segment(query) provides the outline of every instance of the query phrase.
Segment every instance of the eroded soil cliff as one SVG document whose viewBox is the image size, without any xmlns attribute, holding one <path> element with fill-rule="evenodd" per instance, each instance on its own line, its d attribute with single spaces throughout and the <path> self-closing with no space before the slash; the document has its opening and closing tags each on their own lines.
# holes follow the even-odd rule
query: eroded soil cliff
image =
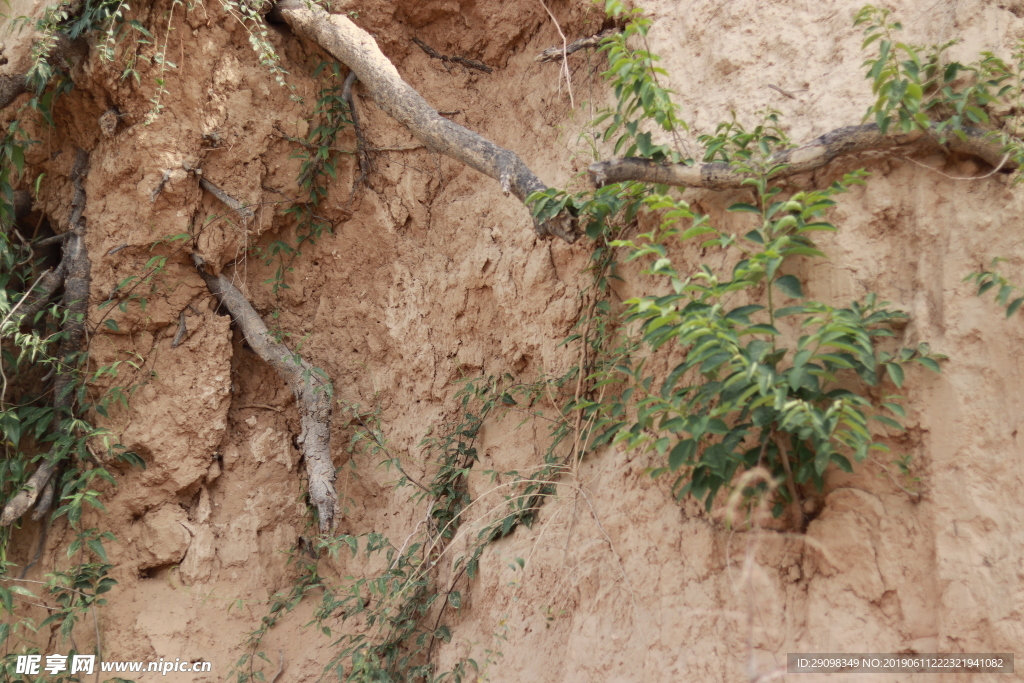
<svg viewBox="0 0 1024 683">
<path fill-rule="evenodd" d="M 93 523 L 118 537 L 108 548 L 118 584 L 98 614 L 106 660 L 189 658 L 213 661 L 213 674 L 176 676 L 195 681 L 222 681 L 242 653 L 241 643 L 267 613 L 269 597 L 292 583 L 301 538 L 312 534 L 295 438 L 299 419 L 289 388 L 248 347 L 217 306 L 184 251 L 153 251 L 153 242 L 180 233 L 200 234 L 197 245 L 212 266 L 229 274 L 269 323 L 333 380 L 336 399 L 380 412 L 388 447 L 415 479 L 431 474 L 420 439 L 460 414 L 454 395 L 465 378 L 509 374 L 523 381 L 566 371 L 579 351 L 561 344 L 583 311 L 590 244 L 539 240 L 526 209 L 492 181 L 424 147 L 355 89 L 375 167 L 360 189 L 355 155 L 343 155 L 322 210 L 334 232 L 302 247 L 277 294 L 266 282 L 275 272 L 262 258 L 275 240 L 293 240 L 294 221 L 281 213 L 299 194 L 295 138 L 306 136 L 320 84 L 311 74 L 324 55 L 277 25 L 269 31 L 293 89 L 281 87 L 253 53 L 244 26 L 213 1 L 187 8 L 157 2 L 135 7 L 131 16 L 152 30 L 177 68 L 165 70 L 160 116 L 146 126 L 159 67 L 138 59 L 139 82 L 92 54 L 75 72 L 75 90 L 58 104 L 53 129 L 38 124 L 27 165 L 44 176 L 36 206 L 50 216 L 67 214 L 74 147 L 90 150 L 86 216 L 93 267 L 92 312 L 124 278 L 141 275 L 154 252 L 172 254 L 141 305 L 130 306 L 90 342 L 95 368 L 135 353 L 143 370 L 124 369 L 117 383 L 141 386 L 102 424 L 146 461 L 147 469 L 121 469 Z M 907 376 L 908 432 L 887 437 L 895 452 L 911 454 L 921 496 L 901 490 L 885 455 L 849 474 L 831 472 L 806 535 L 737 531 L 693 502 L 676 503 L 665 480 L 645 476 L 657 457 L 606 449 L 561 479 L 531 528 L 521 526 L 483 551 L 477 577 L 464 585 L 462 610 L 446 615 L 452 638 L 432 652 L 441 669 L 468 655 L 481 664 L 481 677 L 494 681 L 745 680 L 785 663 L 787 652 L 1012 652 L 1024 639 L 1024 510 L 1021 506 L 1024 328 L 961 281 L 999 254 L 1020 267 L 1022 198 L 1001 175 L 957 181 L 988 169 L 969 159 L 890 155 L 838 161 L 796 184 L 819 187 L 862 165 L 873 173 L 867 185 L 844 196 L 832 216 L 840 231 L 819 240 L 829 259 L 808 261 L 800 274 L 810 295 L 841 304 L 872 291 L 911 314 L 902 342 L 926 341 L 949 358 L 941 375 L 918 371 Z M 538 0 L 389 2 L 334 3 L 373 35 L 405 79 L 446 115 L 520 155 L 547 184 L 565 187 L 593 158 L 586 121 L 610 98 L 600 78 L 604 57 L 588 50 L 569 57 L 574 111 L 559 65 L 534 62 L 540 50 L 602 29 L 602 9 L 577 0 L 547 2 L 558 27 Z M 696 137 L 735 113 L 743 121 L 772 106 L 795 142 L 859 121 L 872 96 L 862 74 L 856 1 L 651 0 L 642 5 L 655 19 L 649 39 Z M 346 450 L 358 422 L 339 409 L 332 429 L 343 533 L 381 532 L 399 543 L 416 529 L 425 509 L 372 454 Z M 964 38 L 953 52 L 966 60 L 982 49 L 1007 54 L 1024 33 L 1020 3 L 954 0 L 933 3 L 894 2 L 914 43 Z M 484 471 L 532 470 L 547 446 L 547 426 L 512 413 L 484 424 L 469 489 L 485 508 L 503 500 Z M 267 681 L 285 664 L 278 682 L 315 680 L 331 657 L 330 638 L 306 626 L 319 597 L 310 596 L 268 633 L 260 647 L 273 661 L 259 662 Z M 257 210 L 253 221 L 209 220 L 226 209 L 182 168 L 185 164 Z M 62 563 L 71 532 L 57 522 L 32 579 Z M 742 193 L 687 192 L 690 203 L 719 220 Z M 336 580 L 368 566 L 345 554 L 320 560 L 321 574 Z M 430 59 L 413 37 L 443 53 L 480 60 L 494 69 L 490 74 Z M 33 553 L 40 527 L 28 522 L 16 537 L 9 557 L 25 562 Z M 627 268 L 615 289 L 619 302 L 640 291 L 642 275 Z M 113 106 L 122 115 L 114 135 L 103 135 L 96 120 Z M 74 630 L 80 650 L 96 639 L 88 619 Z M 66 651 L 58 635 L 43 632 L 38 643 L 45 651 Z M 353 151 L 356 138 L 347 130 L 336 145 Z M 172 347 L 183 312 L 188 336 Z M 967 675 L 933 675 L 930 680 L 967 681 Z"/>
</svg>

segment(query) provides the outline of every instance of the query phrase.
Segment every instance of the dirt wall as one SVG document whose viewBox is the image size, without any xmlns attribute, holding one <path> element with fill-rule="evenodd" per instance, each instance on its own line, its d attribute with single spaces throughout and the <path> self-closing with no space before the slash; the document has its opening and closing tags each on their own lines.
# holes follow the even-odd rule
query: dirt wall
<svg viewBox="0 0 1024 683">
<path fill-rule="evenodd" d="M 1001 175 L 962 181 L 987 169 L 970 159 L 891 155 L 840 161 L 795 183 L 819 187 L 862 165 L 873 177 L 842 199 L 832 218 L 841 231 L 819 241 L 830 259 L 806 262 L 798 272 L 811 296 L 841 304 L 873 291 L 913 316 L 902 342 L 926 341 L 950 358 L 939 377 L 921 370 L 907 376 L 908 432 L 885 437 L 896 452 L 911 453 L 923 496 L 910 497 L 874 462 L 849 475 L 832 471 L 807 535 L 737 532 L 692 502 L 675 503 L 665 481 L 646 477 L 654 457 L 607 449 L 563 479 L 533 525 L 489 546 L 437 658 L 442 667 L 471 655 L 490 681 L 745 680 L 785 663 L 786 652 L 1012 652 L 1024 639 L 1024 530 L 1022 444 L 1024 328 L 961 281 L 999 254 L 1020 268 L 1022 197 Z M 461 378 L 509 373 L 524 379 L 566 371 L 577 353 L 559 345 L 580 315 L 590 245 L 536 239 L 526 209 L 491 180 L 427 150 L 367 98 L 356 97 L 370 146 L 381 149 L 366 187 L 350 193 L 358 170 L 353 156 L 343 158 L 323 211 L 335 232 L 303 248 L 278 295 L 265 282 L 274 270 L 253 252 L 291 234 L 281 203 L 298 195 L 294 137 L 306 134 L 317 86 L 310 75 L 322 55 L 277 26 L 270 33 L 294 90 L 280 87 L 252 53 L 244 28 L 213 1 L 187 12 L 159 1 L 133 15 L 158 33 L 178 67 L 167 70 L 160 117 L 145 126 L 158 67 L 139 61 L 138 83 L 93 56 L 76 72 L 76 89 L 58 108 L 54 130 L 40 128 L 28 164 L 46 175 L 38 205 L 53 215 L 67 214 L 74 146 L 91 150 L 87 213 L 93 268 L 93 312 L 117 283 L 143 269 L 156 239 L 201 229 L 199 247 L 213 266 L 229 273 L 263 315 L 332 379 L 339 400 L 381 408 L 389 447 L 418 478 L 430 469 L 418 444 L 426 432 L 459 412 L 452 398 Z M 138 353 L 143 370 L 117 380 L 142 386 L 104 424 L 147 462 L 146 470 L 122 469 L 94 523 L 117 534 L 110 555 L 119 584 L 99 614 L 106 659 L 202 658 L 214 662 L 213 675 L 178 675 L 182 680 L 221 681 L 241 653 L 238 645 L 266 613 L 268 596 L 287 587 L 295 573 L 286 556 L 309 531 L 297 448 L 298 414 L 286 384 L 254 355 L 215 304 L 183 251 L 173 255 L 141 305 L 113 314 L 119 333 L 107 330 L 91 340 L 94 365 Z M 593 159 L 584 134 L 592 103 L 606 103 L 601 56 L 584 52 L 570 57 L 573 110 L 557 65 L 536 64 L 534 55 L 562 40 L 541 2 L 442 1 L 335 3 L 371 32 L 408 82 L 454 120 L 517 152 L 546 183 L 564 186 Z M 733 111 L 747 122 L 763 107 L 776 107 L 795 142 L 859 121 L 872 100 L 852 19 L 858 1 L 651 0 L 642 5 L 655 19 L 649 40 L 695 133 L 710 132 Z M 1020 3 L 946 0 L 933 4 L 893 2 L 913 43 L 963 38 L 952 54 L 966 61 L 982 49 L 1007 55 L 1024 33 Z M 343 533 L 379 531 L 399 540 L 414 530 L 423 507 L 389 485 L 396 475 L 345 451 L 353 425 L 339 417 L 333 430 Z M 307 627 L 315 597 L 268 632 L 266 680 L 285 662 L 279 682 L 314 680 L 330 656 L 329 640 Z M 482 470 L 530 469 L 547 443 L 546 428 L 510 416 L 485 425 L 472 492 L 498 500 Z M 569 40 L 598 31 L 604 19 L 598 7 L 573 0 L 547 3 Z M 225 208 L 181 168 L 184 163 L 258 210 L 252 224 L 206 220 Z M 411 42 L 415 36 L 443 53 L 481 60 L 495 69 L 490 75 L 432 60 Z M 740 193 L 687 192 L 691 204 L 719 219 Z M 33 579 L 61 562 L 71 533 L 57 523 Z M 39 528 L 30 522 L 15 538 L 13 559 L 30 557 Z M 95 121 L 112 106 L 123 115 L 114 136 L 103 135 Z M 321 563 L 336 578 L 362 568 L 344 557 Z M 615 290 L 622 299 L 639 291 L 641 276 L 630 270 Z M 835 675 L 828 680 L 902 680 L 897 676 Z M 85 622 L 74 631 L 80 648 L 95 638 Z M 183 344 L 171 347 L 184 311 L 188 332 Z M 46 651 L 66 650 L 54 633 Z M 352 150 L 355 139 L 347 132 L 338 145 Z M 922 677 L 952 683 L 967 675 Z"/>
</svg>

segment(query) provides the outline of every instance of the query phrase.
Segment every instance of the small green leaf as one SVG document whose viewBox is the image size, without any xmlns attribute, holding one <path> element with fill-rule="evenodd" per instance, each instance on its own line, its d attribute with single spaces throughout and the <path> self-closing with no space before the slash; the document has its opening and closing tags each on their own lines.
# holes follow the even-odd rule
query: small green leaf
<svg viewBox="0 0 1024 683">
<path fill-rule="evenodd" d="M 899 431 L 904 431 L 904 427 L 894 420 L 893 419 L 883 415 L 875 415 L 871 418 L 877 421 Z"/>
<path fill-rule="evenodd" d="M 895 414 L 901 417 L 907 417 L 904 409 L 900 404 L 893 402 L 883 402 L 881 405 L 885 407 Z"/>
<path fill-rule="evenodd" d="M 669 455 L 669 468 L 673 471 L 678 470 L 682 465 L 691 460 L 696 450 L 696 443 L 692 438 L 678 442 Z"/>
<path fill-rule="evenodd" d="M 807 309 L 803 306 L 790 306 L 778 309 L 775 313 L 776 318 L 792 315 L 806 313 Z"/>
<path fill-rule="evenodd" d="M 783 293 L 792 298 L 804 298 L 804 294 L 799 279 L 792 275 L 785 275 L 775 280 L 774 283 Z"/>
<path fill-rule="evenodd" d="M 104 325 L 109 329 L 115 332 L 120 332 L 117 322 L 109 318 L 104 321 Z"/>
<path fill-rule="evenodd" d="M 902 367 L 895 363 L 886 363 L 885 365 L 888 375 L 897 387 L 902 387 L 904 380 L 904 371 Z"/>
<path fill-rule="evenodd" d="M 746 203 L 733 203 L 727 210 L 731 212 L 747 212 L 759 215 L 762 213 L 759 208 L 753 205 Z"/>
</svg>

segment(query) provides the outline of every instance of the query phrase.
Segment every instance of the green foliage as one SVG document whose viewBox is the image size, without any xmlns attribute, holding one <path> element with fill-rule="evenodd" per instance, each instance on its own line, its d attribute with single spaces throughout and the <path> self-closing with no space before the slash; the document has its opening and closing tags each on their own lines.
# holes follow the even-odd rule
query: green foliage
<svg viewBox="0 0 1024 683">
<path fill-rule="evenodd" d="M 661 59 L 648 50 L 634 49 L 628 46 L 630 39 L 645 42 L 651 23 L 639 9 L 627 10 L 619 0 L 607 0 L 605 4 L 606 13 L 612 18 L 627 14 L 630 18 L 623 31 L 604 40 L 599 48 L 607 53 L 609 68 L 603 75 L 613 89 L 617 103 L 615 108 L 602 110 L 592 125 L 598 125 L 607 121 L 603 137 L 606 142 L 615 139 L 614 153 L 626 156 L 639 156 L 656 160 L 681 161 L 679 153 L 667 145 L 653 143 L 651 131 L 644 131 L 644 125 L 651 122 L 660 130 L 674 134 L 688 129 L 687 125 L 678 115 L 678 107 L 671 99 L 672 92 L 660 86 L 657 75 L 667 76 L 666 72 L 654 64 Z"/>
<path fill-rule="evenodd" d="M 824 256 L 812 239 L 815 232 L 837 230 L 825 217 L 838 196 L 867 177 L 861 170 L 824 189 L 789 194 L 769 179 L 784 167 L 772 162 L 773 153 L 791 146 L 775 112 L 769 110 L 756 128 L 746 130 L 736 118 L 699 137 L 705 162 L 726 162 L 746 180 L 752 199 L 731 204 L 729 212 L 750 215 L 748 227 L 738 235 L 717 227 L 666 188 L 627 182 L 573 195 L 553 188 L 530 197 L 534 215 L 542 220 L 567 206 L 588 219 L 587 234 L 602 248 L 625 250 L 627 260 L 644 259 L 656 291 L 629 299 L 621 315 L 625 338 L 614 347 L 601 347 L 606 363 L 595 362 L 591 381 L 608 391 L 603 401 L 580 402 L 589 424 L 590 449 L 609 443 L 652 451 L 665 459 L 651 474 L 675 473 L 674 492 L 699 498 L 710 509 L 719 491 L 730 490 L 746 470 L 764 467 L 782 487 L 763 482 L 744 494 L 774 497 L 776 515 L 799 494 L 797 486 L 821 487 L 830 464 L 849 470 L 872 451 L 885 449 L 870 424 L 901 431 L 901 398 L 884 389 L 886 382 L 902 388 L 907 364 L 919 364 L 937 372 L 940 358 L 924 344 L 908 350 L 885 343 L 907 319 L 872 294 L 845 307 L 806 298 L 802 281 L 791 271 L 798 262 Z M 877 101 L 869 112 L 884 129 L 894 120 L 904 129 L 932 125 L 927 113 L 961 113 L 963 121 L 977 122 L 975 107 L 989 95 L 991 61 L 941 72 L 937 66 L 942 45 L 922 60 L 916 47 L 891 41 L 899 25 L 888 20 L 888 12 L 866 8 L 856 21 L 869 27 L 865 47 L 878 42 L 882 54 L 867 63 Z M 661 125 L 678 111 L 658 83 L 653 57 L 648 51 L 628 53 L 626 39 L 646 34 L 646 21 L 635 13 L 622 36 L 604 42 L 614 66 L 605 73 L 618 103 L 592 123 L 604 126 L 604 140 L 616 140 L 614 152 L 677 161 L 670 147 L 637 137 L 645 121 Z M 612 225 L 630 225 L 641 212 L 658 216 L 660 227 L 629 239 L 610 238 Z M 700 248 L 703 257 L 730 265 L 725 269 L 704 264 L 679 270 L 675 254 L 688 243 Z M 975 74 L 970 90 L 954 89 L 928 99 L 944 75 L 946 87 L 960 72 Z M 654 370 L 654 359 L 680 358 L 669 372 Z M 953 119 L 940 130 L 965 135 L 960 119 Z M 664 131 L 686 130 L 684 123 L 674 120 Z"/>
<path fill-rule="evenodd" d="M 822 215 L 835 204 L 833 196 L 862 181 L 863 173 L 850 174 L 828 189 L 801 192 L 783 200 L 766 179 L 774 168 L 753 166 L 744 152 L 731 161 L 746 172 L 756 172 L 754 204 L 735 203 L 729 211 L 753 214 L 752 229 L 740 239 L 713 226 L 707 217 L 694 214 L 684 200 L 653 194 L 644 203 L 664 217 L 659 230 L 613 244 L 629 249 L 629 259 L 648 258 L 654 262 L 644 271 L 668 285 L 667 294 L 636 297 L 626 302 L 626 320 L 639 324 L 643 344 L 652 352 L 666 346 L 684 353 L 684 360 L 665 376 L 647 371 L 644 359 L 621 369 L 631 380 L 620 401 L 635 401 L 636 418 L 608 425 L 618 431 L 614 441 L 631 448 L 642 447 L 667 457 L 667 464 L 651 473 L 678 472 L 674 490 L 703 499 L 710 510 L 719 489 L 728 488 L 739 472 L 763 465 L 778 479 L 822 487 L 824 470 L 832 463 L 848 471 L 873 450 L 886 448 L 874 439 L 868 421 L 872 418 L 891 428 L 903 429 L 894 418 L 904 414 L 896 395 L 877 400 L 858 386 L 877 387 L 887 375 L 898 389 L 904 382 L 904 365 L 915 361 L 937 371 L 938 365 L 926 345 L 889 352 L 876 348 L 877 339 L 896 336 L 891 327 L 907 315 L 888 309 L 872 295 L 845 308 L 806 299 L 800 279 L 786 272 L 797 258 L 823 256 L 810 237 L 812 232 L 836 230 Z M 694 240 L 705 249 L 722 250 L 736 262 L 729 273 L 703 265 L 686 274 L 677 271 L 669 252 L 674 242 Z M 767 136 L 741 134 L 743 143 L 755 142 L 758 149 Z M 765 159 L 773 151 L 770 144 L 761 151 Z"/>
<path fill-rule="evenodd" d="M 336 179 L 339 153 L 335 148 L 337 138 L 352 121 L 347 102 L 342 95 L 344 78 L 341 73 L 341 66 L 335 62 L 321 62 L 313 73 L 314 78 L 324 78 L 324 84 L 319 93 L 313 115 L 318 121 L 311 129 L 305 141 L 298 141 L 300 148 L 293 157 L 302 160 L 296 184 L 307 194 L 305 199 L 290 206 L 284 213 L 294 218 L 296 222 L 294 246 L 283 240 L 275 240 L 261 253 L 267 265 L 277 264 L 273 276 L 266 281 L 275 293 L 282 289 L 288 289 L 285 276 L 304 243 L 314 244 L 325 232 L 332 233 L 333 223 L 321 214 L 321 204 L 327 199 L 329 178 Z"/>
<path fill-rule="evenodd" d="M 5 560 L 13 528 L 0 531 L 0 611 L 6 615 L 0 630 L 0 643 L 6 651 L 23 646 L 22 634 L 56 622 L 65 639 L 82 615 L 106 603 L 100 596 L 113 586 L 103 542 L 113 537 L 94 528 L 82 529 L 83 514 L 88 508 L 103 509 L 98 488 L 115 482 L 93 452 L 100 443 L 107 458 L 141 464 L 142 460 L 111 440 L 111 435 L 80 417 L 94 410 L 103 415 L 112 395 L 90 396 L 89 380 L 116 374 L 121 361 L 87 375 L 87 350 L 56 357 L 57 346 L 67 335 L 68 312 L 59 303 L 52 304 L 29 319 L 20 312 L 43 275 L 44 260 L 33 251 L 13 219 L 14 186 L 22 180 L 25 170 L 25 149 L 31 143 L 16 116 L 0 144 L 0 247 L 0 337 L 4 341 L 0 362 L 0 510 L 18 493 L 34 470 L 46 460 L 59 465 L 53 478 L 58 506 L 51 519 L 65 518 L 75 534 L 67 552 L 73 564 L 47 575 L 45 596 L 36 596 L 12 576 L 13 566 Z M 52 110 L 55 100 L 72 86 L 47 60 L 61 32 L 75 39 L 116 13 L 115 4 L 85 2 L 79 15 L 70 16 L 67 5 L 50 7 L 35 25 L 42 35 L 33 48 L 33 62 L 27 75 L 34 88 L 33 95 L 17 116 L 34 112 L 52 126 Z M 40 624 L 16 615 L 18 601 L 48 602 L 49 614 Z M 61 395 L 71 397 L 71 410 L 55 411 L 51 379 L 58 372 L 70 378 Z M 11 681 L 23 678 L 13 675 L 14 655 L 1 664 Z"/>
<path fill-rule="evenodd" d="M 997 268 L 999 263 L 1005 260 L 1001 258 L 997 258 L 992 261 L 991 270 L 972 273 L 965 278 L 963 282 L 972 282 L 978 286 L 977 296 L 982 296 L 991 290 L 996 290 L 995 299 L 997 304 L 1005 309 L 1005 314 L 1008 318 L 1018 311 L 1024 303 L 1024 288 L 1015 284 L 1002 274 Z"/>
<path fill-rule="evenodd" d="M 966 64 L 945 59 L 945 51 L 957 44 L 957 40 L 927 47 L 896 40 L 903 26 L 892 19 L 890 10 L 867 5 L 855 16 L 855 25 L 864 26 L 865 37 L 861 49 L 874 46 L 878 52 L 864 62 L 876 101 L 867 110 L 863 120 L 873 119 L 884 133 L 894 122 L 903 133 L 916 128 L 933 131 L 942 143 L 954 135 L 965 140 L 972 127 L 1003 145 L 1007 160 L 1019 167 L 1024 160 L 1024 145 L 1019 131 L 1024 80 L 1024 41 L 1018 43 L 1009 62 L 990 52 L 982 52 L 977 61 Z"/>
</svg>

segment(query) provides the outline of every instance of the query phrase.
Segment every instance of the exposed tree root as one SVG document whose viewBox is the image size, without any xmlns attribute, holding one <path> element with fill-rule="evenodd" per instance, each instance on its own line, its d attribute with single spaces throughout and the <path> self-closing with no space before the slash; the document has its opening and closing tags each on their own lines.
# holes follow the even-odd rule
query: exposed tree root
<svg viewBox="0 0 1024 683">
<path fill-rule="evenodd" d="M 314 367 L 283 345 L 274 341 L 260 316 L 236 287 L 223 275 L 213 275 L 206 271 L 205 262 L 200 255 L 193 253 L 193 260 L 208 288 L 227 309 L 241 330 L 247 342 L 257 355 L 274 368 L 289 385 L 295 396 L 299 407 L 302 429 L 298 441 L 305 460 L 310 499 L 317 509 L 321 533 L 326 533 L 332 528 L 337 505 L 337 494 L 334 484 L 336 473 L 331 459 L 330 442 L 330 425 L 332 417 L 332 393 L 330 383 L 320 375 Z"/>
<path fill-rule="evenodd" d="M 360 172 L 359 176 L 353 185 L 353 193 L 367 177 L 371 169 L 371 165 L 366 144 L 355 103 L 354 95 L 352 89 L 357 79 L 356 71 L 351 71 L 344 81 L 342 95 L 348 106 L 349 114 L 356 136 L 356 149 Z"/>
<path fill-rule="evenodd" d="M 905 133 L 891 130 L 883 135 L 875 124 L 838 128 L 802 146 L 777 152 L 766 161 L 767 166 L 782 164 L 787 165 L 773 174 L 773 178 L 786 177 L 815 170 L 824 166 L 839 156 L 904 147 L 920 144 L 938 146 L 938 140 L 931 132 L 918 129 Z M 640 158 L 622 158 L 591 164 L 588 170 L 592 182 L 597 186 L 626 181 L 639 181 L 657 184 L 721 190 L 741 188 L 749 176 L 722 162 L 703 163 L 690 166 L 683 164 L 663 164 Z M 966 140 L 952 135 L 944 145 L 950 151 L 980 158 L 993 166 L 1009 171 L 1016 170 L 1016 164 L 1009 161 L 1000 144 L 986 137 L 986 131 L 967 130 Z"/>
<path fill-rule="evenodd" d="M 57 355 L 58 365 L 54 383 L 54 401 L 53 432 L 66 432 L 62 424 L 72 416 L 78 367 L 82 357 L 89 300 L 91 267 L 85 243 L 86 222 L 82 219 L 86 199 L 83 184 L 88 165 L 88 154 L 79 148 L 70 174 L 75 188 L 68 231 L 70 235 L 63 246 L 63 258 L 58 271 L 62 269 L 67 273 L 63 276 L 64 292 L 62 302 L 67 314 L 63 326 L 65 336 L 60 343 Z M 0 518 L 0 526 L 8 526 L 23 515 L 36 502 L 63 459 L 56 444 L 26 483 L 24 488 L 7 503 Z"/>
<path fill-rule="evenodd" d="M 479 135 L 443 117 L 414 89 L 403 81 L 396 68 L 383 54 L 370 34 L 358 27 L 344 15 L 328 13 L 316 5 L 298 0 L 281 0 L 275 7 L 275 13 L 285 20 L 297 35 L 313 41 L 356 73 L 366 90 L 381 109 L 407 127 L 427 148 L 455 159 L 500 182 L 504 193 L 512 193 L 524 203 L 527 195 L 547 188 L 517 155 L 496 145 Z M 541 236 L 557 236 L 571 243 L 578 238 L 577 218 L 566 212 L 544 223 L 535 223 L 535 228 Z"/>
</svg>

